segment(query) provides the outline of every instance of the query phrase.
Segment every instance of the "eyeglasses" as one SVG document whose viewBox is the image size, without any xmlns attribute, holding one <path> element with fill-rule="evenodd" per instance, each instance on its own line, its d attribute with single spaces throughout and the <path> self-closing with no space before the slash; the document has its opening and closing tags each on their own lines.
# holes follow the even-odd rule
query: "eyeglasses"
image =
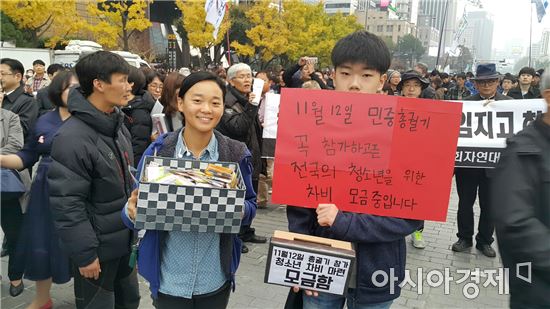
<svg viewBox="0 0 550 309">
<path fill-rule="evenodd" d="M 150 84 L 149 87 L 153 88 L 151 89 L 155 89 L 162 90 L 163 88 L 163 84 Z"/>
</svg>

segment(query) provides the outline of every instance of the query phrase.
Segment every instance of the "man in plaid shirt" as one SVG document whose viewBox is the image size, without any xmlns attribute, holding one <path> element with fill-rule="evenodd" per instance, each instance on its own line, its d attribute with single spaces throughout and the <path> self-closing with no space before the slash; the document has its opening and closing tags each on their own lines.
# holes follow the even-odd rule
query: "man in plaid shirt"
<svg viewBox="0 0 550 309">
<path fill-rule="evenodd" d="M 33 77 L 29 78 L 25 84 L 26 92 L 30 94 L 35 94 L 41 89 L 49 85 L 50 81 L 48 77 L 45 73 L 45 64 L 42 60 L 38 59 L 33 62 L 33 67 L 35 74 Z"/>
</svg>

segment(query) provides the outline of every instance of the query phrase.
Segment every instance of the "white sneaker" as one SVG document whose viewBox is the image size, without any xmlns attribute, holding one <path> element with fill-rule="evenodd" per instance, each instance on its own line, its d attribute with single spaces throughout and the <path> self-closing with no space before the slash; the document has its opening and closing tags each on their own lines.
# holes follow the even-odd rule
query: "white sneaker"
<svg viewBox="0 0 550 309">
<path fill-rule="evenodd" d="M 422 231 L 416 231 L 411 234 L 411 240 L 413 247 L 417 248 L 418 249 L 424 249 L 426 245 L 425 244 L 422 233 Z"/>
</svg>

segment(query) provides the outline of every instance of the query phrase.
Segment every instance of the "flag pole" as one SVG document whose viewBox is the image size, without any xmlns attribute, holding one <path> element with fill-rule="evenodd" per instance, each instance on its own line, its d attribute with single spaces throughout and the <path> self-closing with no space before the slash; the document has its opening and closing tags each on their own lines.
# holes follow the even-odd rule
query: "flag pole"
<svg viewBox="0 0 550 309">
<path fill-rule="evenodd" d="M 231 24 L 229 18 L 230 20 L 230 15 L 228 15 L 227 23 L 228 22 L 230 23 L 228 28 L 226 32 L 227 44 L 227 57 L 228 65 L 231 66 L 231 61 L 230 44 L 230 40 L 229 36 L 230 28 Z M 229 5 L 226 1 L 226 14 L 230 14 L 229 9 Z"/>
<path fill-rule="evenodd" d="M 529 45 L 529 53 L 528 62 L 528 66 L 531 67 L 532 55 L 532 26 L 533 22 L 532 21 L 533 14 L 532 6 L 532 2 L 530 2 L 530 26 Z"/>
</svg>

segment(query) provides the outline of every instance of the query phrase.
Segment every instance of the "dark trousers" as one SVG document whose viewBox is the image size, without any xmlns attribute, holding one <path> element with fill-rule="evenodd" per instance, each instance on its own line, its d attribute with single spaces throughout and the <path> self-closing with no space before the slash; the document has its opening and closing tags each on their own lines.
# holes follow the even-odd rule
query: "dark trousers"
<svg viewBox="0 0 550 309">
<path fill-rule="evenodd" d="M 77 309 L 106 309 L 117 308 L 133 309 L 138 308 L 140 300 L 138 283 L 136 271 L 128 266 L 130 254 L 116 259 L 103 262 L 100 261 L 101 272 L 97 280 L 85 278 L 81 276 L 77 266 L 74 264 L 74 289 Z"/>
<path fill-rule="evenodd" d="M 8 276 L 11 281 L 22 279 L 23 273 L 21 265 L 18 265 L 18 262 L 22 261 L 21 257 L 16 254 L 17 245 L 23 220 L 23 215 L 18 198 L 6 198 L 2 197 L 1 202 L 1 226 L 6 240 L 7 250 L 9 255 L 8 268 Z"/>
<path fill-rule="evenodd" d="M 494 228 L 494 224 L 490 217 L 490 180 L 486 174 L 486 169 L 466 168 L 456 168 L 455 171 L 456 182 L 459 199 L 457 220 L 458 226 L 458 231 L 457 235 L 460 239 L 464 239 L 471 242 L 474 231 L 474 215 L 473 206 L 476 199 L 476 195 L 479 195 L 480 215 L 478 226 L 478 232 L 476 236 L 476 242 L 480 244 L 485 244 L 490 245 L 494 240 L 493 236 Z"/>
<path fill-rule="evenodd" d="M 243 241 L 248 238 L 253 236 L 255 234 L 255 230 L 253 227 L 252 229 L 250 225 L 241 225 L 240 229 L 239 236 Z M 259 179 L 254 179 L 253 177 L 252 182 L 254 190 L 256 193 L 257 195 L 259 184 Z"/>
<path fill-rule="evenodd" d="M 195 295 L 190 299 L 163 294 L 159 292 L 157 299 L 153 301 L 155 308 L 160 309 L 222 309 L 227 307 L 230 294 L 230 282 L 228 281 L 219 289 L 213 292 L 201 295 Z"/>
</svg>

